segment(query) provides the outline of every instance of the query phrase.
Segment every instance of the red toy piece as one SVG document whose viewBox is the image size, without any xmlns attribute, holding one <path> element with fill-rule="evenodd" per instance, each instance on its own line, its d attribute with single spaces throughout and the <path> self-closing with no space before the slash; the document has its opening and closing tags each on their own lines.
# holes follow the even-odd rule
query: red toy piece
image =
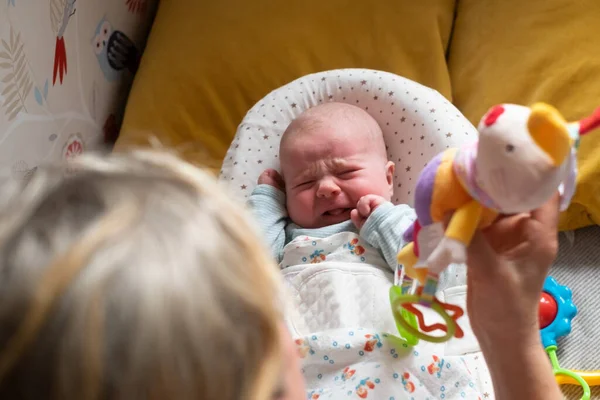
<svg viewBox="0 0 600 400">
<path fill-rule="evenodd" d="M 540 298 L 539 307 L 539 311 L 538 315 L 540 330 L 548 326 L 553 322 L 557 315 L 558 311 L 558 306 L 555 299 L 551 295 L 546 292 L 542 292 Z"/>
</svg>

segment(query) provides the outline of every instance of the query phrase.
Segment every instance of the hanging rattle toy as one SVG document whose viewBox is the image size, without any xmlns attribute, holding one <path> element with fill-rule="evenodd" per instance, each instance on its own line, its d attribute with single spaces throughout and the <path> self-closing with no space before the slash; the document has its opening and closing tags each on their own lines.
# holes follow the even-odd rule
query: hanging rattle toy
<svg viewBox="0 0 600 400">
<path fill-rule="evenodd" d="M 468 246 L 476 230 L 489 226 L 499 214 L 511 214 L 527 212 L 538 208 L 551 198 L 558 189 L 561 194 L 561 211 L 567 208 L 575 189 L 576 167 L 576 153 L 579 143 L 579 137 L 600 126 L 600 107 L 590 117 L 569 124 L 556 109 L 544 103 L 536 103 L 531 107 L 509 104 L 496 105 L 485 114 L 478 127 L 479 137 L 477 142 L 444 151 L 432 159 L 420 174 L 415 191 L 415 208 L 418 220 L 404 233 L 404 238 L 409 244 L 399 251 L 397 259 L 403 267 L 398 278 L 402 285 L 391 287 L 390 296 L 394 317 L 400 333 L 408 340 L 414 342 L 421 339 L 440 343 L 454 337 L 460 338 L 464 334 L 456 322 L 465 312 L 459 307 L 441 302 L 435 296 L 440 274 L 450 263 L 466 263 Z M 443 319 L 443 323 L 427 324 L 419 305 L 433 310 Z M 446 229 L 443 223 L 448 214 L 452 215 Z M 442 335 L 431 335 L 440 330 Z"/>
<path fill-rule="evenodd" d="M 539 321 L 542 344 L 549 356 L 556 379 L 559 384 L 567 384 L 578 385 L 582 388 L 583 394 L 580 400 L 590 400 L 591 394 L 590 386 L 596 386 L 600 385 L 600 371 L 582 371 L 568 370 L 560 367 L 557 355 L 557 342 L 559 338 L 565 336 L 571 332 L 571 320 L 577 315 L 577 309 L 572 300 L 572 294 L 570 289 L 563 285 L 558 284 L 555 279 L 551 277 L 547 277 L 540 297 L 539 310 Z"/>
</svg>

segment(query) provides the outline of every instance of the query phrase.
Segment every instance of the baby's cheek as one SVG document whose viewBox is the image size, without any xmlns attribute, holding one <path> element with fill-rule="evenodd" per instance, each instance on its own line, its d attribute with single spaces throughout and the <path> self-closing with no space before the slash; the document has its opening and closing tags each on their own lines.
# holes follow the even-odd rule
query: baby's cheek
<svg viewBox="0 0 600 400">
<path fill-rule="evenodd" d="M 304 191 L 303 192 L 292 194 L 288 196 L 288 200 L 287 204 L 288 212 L 292 217 L 306 217 L 307 215 L 312 213 L 313 206 L 313 202 L 311 196 Z"/>
<path fill-rule="evenodd" d="M 382 176 L 373 185 L 373 194 L 376 194 L 382 197 L 387 201 L 390 201 L 391 199 L 393 185 L 389 184 L 386 177 Z"/>
<path fill-rule="evenodd" d="M 382 195 L 381 190 L 381 185 L 378 185 L 378 182 L 371 179 L 363 178 L 358 178 L 348 182 L 347 188 L 346 192 L 353 201 L 358 202 L 362 196 L 371 194 Z"/>
</svg>

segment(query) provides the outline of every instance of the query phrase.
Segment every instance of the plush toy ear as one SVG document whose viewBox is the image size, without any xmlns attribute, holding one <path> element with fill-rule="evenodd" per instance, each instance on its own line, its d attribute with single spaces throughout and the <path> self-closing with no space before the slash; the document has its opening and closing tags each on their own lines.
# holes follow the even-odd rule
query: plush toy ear
<svg viewBox="0 0 600 400">
<path fill-rule="evenodd" d="M 567 129 L 567 123 L 559 112 L 553 107 L 544 103 L 536 103 L 531 108 L 531 112 L 527 123 L 527 127 L 531 136 L 538 146 L 550 156 L 555 166 L 561 165 L 570 152 L 572 142 Z"/>
</svg>

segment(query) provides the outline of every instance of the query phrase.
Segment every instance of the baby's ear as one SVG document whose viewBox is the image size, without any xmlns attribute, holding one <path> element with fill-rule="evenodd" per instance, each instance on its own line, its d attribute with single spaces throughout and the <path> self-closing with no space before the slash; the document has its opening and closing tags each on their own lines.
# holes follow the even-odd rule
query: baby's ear
<svg viewBox="0 0 600 400">
<path fill-rule="evenodd" d="M 395 168 L 395 163 L 392 161 L 388 161 L 386 165 L 386 176 L 387 182 L 390 187 L 390 193 L 392 196 L 393 192 L 393 183 Z"/>
</svg>

